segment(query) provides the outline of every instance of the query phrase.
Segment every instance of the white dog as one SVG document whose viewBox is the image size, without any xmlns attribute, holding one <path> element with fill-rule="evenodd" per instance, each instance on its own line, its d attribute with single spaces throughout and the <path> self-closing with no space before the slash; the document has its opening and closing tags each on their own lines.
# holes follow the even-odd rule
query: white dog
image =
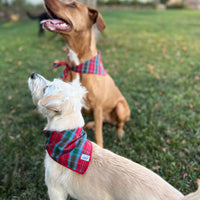
<svg viewBox="0 0 200 200">
<path fill-rule="evenodd" d="M 81 112 L 82 102 L 83 98 L 86 93 L 86 89 L 80 85 L 79 81 L 75 80 L 71 83 L 66 83 L 56 78 L 52 83 L 34 72 L 28 80 L 29 87 L 32 94 L 34 104 L 38 106 L 39 111 L 47 118 L 48 122 L 44 132 L 47 138 L 46 142 L 45 173 L 45 181 L 48 188 L 48 193 L 51 200 L 66 200 L 68 195 L 79 200 L 200 200 L 200 188 L 196 192 L 185 196 L 165 181 L 159 176 L 150 170 L 130 160 L 115 154 L 108 150 L 101 148 L 94 143 L 87 140 L 87 135 L 82 129 L 84 122 Z"/>
</svg>

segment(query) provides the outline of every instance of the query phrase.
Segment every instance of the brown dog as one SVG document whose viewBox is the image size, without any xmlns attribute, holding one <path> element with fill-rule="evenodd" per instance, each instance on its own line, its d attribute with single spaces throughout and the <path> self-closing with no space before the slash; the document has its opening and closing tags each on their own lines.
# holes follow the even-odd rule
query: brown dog
<svg viewBox="0 0 200 200">
<path fill-rule="evenodd" d="M 43 25 L 47 30 L 61 34 L 65 39 L 67 43 L 67 62 L 70 67 L 78 65 L 87 61 L 97 56 L 96 42 L 92 26 L 96 24 L 99 31 L 103 31 L 105 28 L 105 24 L 101 15 L 96 9 L 90 8 L 80 3 L 74 1 L 69 3 L 64 3 L 58 0 L 44 0 L 47 12 L 49 13 L 51 17 L 58 20 L 46 20 L 42 22 Z M 95 127 L 95 138 L 98 145 L 103 146 L 103 139 L 102 130 L 103 122 L 107 122 L 113 124 L 117 124 L 117 133 L 120 139 L 124 133 L 123 127 L 125 122 L 129 120 L 130 116 L 130 109 L 124 97 L 116 86 L 111 77 L 107 73 L 105 76 L 73 72 L 74 71 L 69 71 L 65 81 L 67 82 L 71 81 L 77 77 L 77 75 L 80 76 L 80 80 L 83 86 L 87 87 L 88 93 L 85 102 L 88 109 L 84 109 L 85 113 L 93 113 L 94 117 L 94 122 L 90 122 L 85 126 L 88 128 Z"/>
</svg>

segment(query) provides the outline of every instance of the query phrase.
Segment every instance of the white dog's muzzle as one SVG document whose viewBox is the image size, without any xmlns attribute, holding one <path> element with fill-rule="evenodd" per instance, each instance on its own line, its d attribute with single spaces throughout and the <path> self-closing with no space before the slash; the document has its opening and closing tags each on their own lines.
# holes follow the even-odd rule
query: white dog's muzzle
<svg viewBox="0 0 200 200">
<path fill-rule="evenodd" d="M 36 73 L 32 73 L 28 80 L 28 85 L 31 92 L 34 104 L 37 104 L 40 99 L 42 98 L 44 93 L 43 92 L 49 81 L 47 80 L 42 76 Z"/>
</svg>

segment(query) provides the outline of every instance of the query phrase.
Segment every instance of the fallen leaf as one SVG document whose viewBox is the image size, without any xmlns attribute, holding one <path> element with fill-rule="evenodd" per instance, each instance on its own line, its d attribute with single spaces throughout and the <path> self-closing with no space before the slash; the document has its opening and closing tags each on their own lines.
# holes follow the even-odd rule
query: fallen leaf
<svg viewBox="0 0 200 200">
<path fill-rule="evenodd" d="M 182 63 L 184 62 L 184 59 L 180 59 L 179 62 Z"/>
<path fill-rule="evenodd" d="M 9 114 L 8 117 L 10 119 L 14 118 L 13 117 L 13 115 Z"/>
<path fill-rule="evenodd" d="M 165 141 L 169 144 L 171 144 L 171 143 L 170 139 L 168 139 Z"/>
<path fill-rule="evenodd" d="M 184 172 L 182 172 L 182 177 L 184 178 L 188 176 L 188 174 Z"/>
<path fill-rule="evenodd" d="M 182 48 L 185 52 L 187 49 L 187 47 L 185 46 Z"/>
<path fill-rule="evenodd" d="M 112 52 L 116 52 L 116 48 L 114 46 L 111 50 Z"/>
<path fill-rule="evenodd" d="M 170 59 L 170 56 L 169 55 L 165 55 L 166 60 L 167 59 Z"/>
<path fill-rule="evenodd" d="M 39 114 L 39 112 L 36 108 L 35 110 L 34 108 L 33 113 L 38 114 Z"/>
<path fill-rule="evenodd" d="M 153 52 L 155 51 L 153 47 L 150 49 L 152 53 Z"/>
<path fill-rule="evenodd" d="M 22 46 L 18 48 L 18 50 L 20 53 L 23 49 L 23 46 Z"/>
<path fill-rule="evenodd" d="M 183 121 L 181 121 L 180 124 L 182 126 L 186 123 Z"/>
<path fill-rule="evenodd" d="M 14 70 L 10 69 L 9 68 L 8 73 L 13 73 L 13 71 Z"/>
<path fill-rule="evenodd" d="M 9 58 L 7 59 L 6 60 L 6 61 L 11 63 L 12 61 L 13 63 L 13 59 Z"/>
<path fill-rule="evenodd" d="M 8 100 L 12 100 L 12 96 L 8 96 Z"/>
<path fill-rule="evenodd" d="M 155 67 L 153 65 L 149 64 L 146 66 L 151 70 L 153 70 Z"/>
<path fill-rule="evenodd" d="M 17 111 L 14 109 L 12 110 L 11 110 L 10 114 L 13 114 Z"/>
<path fill-rule="evenodd" d="M 159 80 L 160 80 L 160 76 L 156 75 L 156 79 Z"/>
<path fill-rule="evenodd" d="M 160 166 L 158 164 L 157 166 L 153 166 L 152 169 L 155 170 L 159 170 L 160 168 Z"/>
<path fill-rule="evenodd" d="M 119 64 L 119 61 L 118 60 L 114 60 L 115 64 Z"/>
<path fill-rule="evenodd" d="M 133 68 L 129 68 L 127 71 L 128 74 L 133 71 Z"/>
<path fill-rule="evenodd" d="M 122 42 L 118 42 L 117 45 L 118 46 L 122 46 L 124 44 Z"/>
<path fill-rule="evenodd" d="M 195 76 L 194 79 L 196 81 L 198 81 L 200 78 L 199 76 Z"/>
<path fill-rule="evenodd" d="M 10 139 L 14 140 L 15 138 L 16 137 L 10 136 L 9 137 Z"/>
<path fill-rule="evenodd" d="M 22 61 L 18 61 L 17 63 L 19 66 L 22 65 Z"/>
<path fill-rule="evenodd" d="M 189 106 L 192 110 L 193 106 L 192 103 L 191 105 L 190 103 Z"/>
<path fill-rule="evenodd" d="M 66 52 L 67 50 L 66 46 L 65 46 L 61 49 Z"/>
<path fill-rule="evenodd" d="M 165 53 L 166 53 L 166 48 L 164 48 L 166 47 L 162 48 L 162 52 Z"/>
<path fill-rule="evenodd" d="M 176 56 L 180 57 L 179 56 L 181 55 L 179 51 L 176 53 Z"/>
<path fill-rule="evenodd" d="M 162 149 L 163 152 L 166 152 L 166 149 L 168 148 L 164 147 Z"/>
<path fill-rule="evenodd" d="M 186 145 L 186 140 L 183 140 L 181 143 L 184 145 L 185 143 Z"/>
<path fill-rule="evenodd" d="M 1 123 L 2 125 L 6 125 L 6 122 L 2 120 Z"/>
</svg>

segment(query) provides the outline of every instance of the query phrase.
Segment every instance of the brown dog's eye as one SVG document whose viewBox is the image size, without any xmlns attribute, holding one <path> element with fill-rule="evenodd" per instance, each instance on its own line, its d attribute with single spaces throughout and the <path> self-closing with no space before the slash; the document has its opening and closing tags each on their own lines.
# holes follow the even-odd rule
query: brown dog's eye
<svg viewBox="0 0 200 200">
<path fill-rule="evenodd" d="M 70 3 L 69 6 L 73 8 L 76 8 L 77 7 L 75 3 Z"/>
</svg>

